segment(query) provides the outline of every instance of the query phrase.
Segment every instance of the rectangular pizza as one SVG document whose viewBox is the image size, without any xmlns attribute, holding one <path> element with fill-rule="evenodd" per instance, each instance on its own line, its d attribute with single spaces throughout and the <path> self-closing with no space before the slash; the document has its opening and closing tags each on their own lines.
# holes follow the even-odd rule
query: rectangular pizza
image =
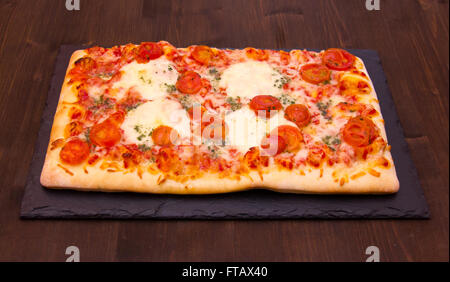
<svg viewBox="0 0 450 282">
<path fill-rule="evenodd" d="M 251 48 L 239 49 L 220 49 L 199 45 L 177 48 L 165 41 L 125 45 L 108 48 L 95 47 L 74 52 L 70 60 L 62 87 L 41 177 L 41 184 L 48 188 L 114 192 L 125 191 L 150 193 L 193 194 L 224 193 L 259 188 L 281 192 L 302 193 L 323 193 L 383 194 L 398 192 L 399 185 L 376 92 L 362 60 L 342 49 L 333 48 L 318 52 L 303 50 L 282 51 Z"/>
</svg>

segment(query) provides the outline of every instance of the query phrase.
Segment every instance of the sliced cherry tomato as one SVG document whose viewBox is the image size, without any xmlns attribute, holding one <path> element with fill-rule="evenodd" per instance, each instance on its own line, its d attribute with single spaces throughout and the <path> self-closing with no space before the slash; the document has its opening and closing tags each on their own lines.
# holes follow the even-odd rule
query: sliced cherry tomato
<svg viewBox="0 0 450 282">
<path fill-rule="evenodd" d="M 324 52 L 322 59 L 323 64 L 324 64 L 329 68 L 335 70 L 347 70 L 351 68 L 354 64 L 355 58 L 353 55 L 346 51 L 342 49 L 336 48 L 330 48 Z"/>
<path fill-rule="evenodd" d="M 301 104 L 295 104 L 288 106 L 285 110 L 285 118 L 290 121 L 294 122 L 299 128 L 303 128 L 309 124 L 311 120 L 311 116 L 307 107 Z"/>
<path fill-rule="evenodd" d="M 194 59 L 198 62 L 205 65 L 209 65 L 210 61 L 212 61 L 214 57 L 214 54 L 211 48 L 207 46 L 196 46 L 192 52 L 191 54 Z"/>
<path fill-rule="evenodd" d="M 313 84 L 318 84 L 325 81 L 330 80 L 331 76 L 331 72 L 328 68 L 323 65 L 317 64 L 309 64 L 302 66 L 300 70 L 300 74 L 303 80 Z"/>
<path fill-rule="evenodd" d="M 271 114 L 271 111 L 277 111 L 283 108 L 279 100 L 275 97 L 268 95 L 259 95 L 257 96 L 256 96 L 250 101 L 249 106 L 255 113 L 258 117 L 262 115 L 263 117 L 270 118 Z"/>
<path fill-rule="evenodd" d="M 265 136 L 261 142 L 261 149 L 262 147 L 264 153 L 269 156 L 274 156 L 283 152 L 286 150 L 287 146 L 285 139 L 282 136 L 278 135 L 274 135 L 268 134 L 270 135 Z"/>
<path fill-rule="evenodd" d="M 286 143 L 286 150 L 290 152 L 295 152 L 299 150 L 303 141 L 303 136 L 301 131 L 296 127 L 288 125 L 282 125 L 278 127 L 270 134 L 274 135 L 277 134 L 283 138 Z"/>
<path fill-rule="evenodd" d="M 97 67 L 97 63 L 96 62 L 93 58 L 87 56 L 82 58 L 81 58 L 76 61 L 75 62 L 75 66 L 79 67 L 82 71 L 86 72 L 90 72 L 91 71 Z"/>
<path fill-rule="evenodd" d="M 163 55 L 163 51 L 161 47 L 156 43 L 152 42 L 144 42 L 138 47 L 136 61 L 139 63 L 147 63 L 151 60 L 157 59 Z"/>
<path fill-rule="evenodd" d="M 98 146 L 105 147 L 111 147 L 118 143 L 121 139 L 121 133 L 118 125 L 106 119 L 104 122 L 94 125 L 91 130 L 89 136 L 92 143 Z"/>
<path fill-rule="evenodd" d="M 90 149 L 88 143 L 79 139 L 80 138 L 75 138 L 66 143 L 63 147 L 60 152 L 60 158 L 63 162 L 68 164 L 71 165 L 76 165 L 80 164 L 89 157 Z"/>
<path fill-rule="evenodd" d="M 169 146 L 174 145 L 178 142 L 180 137 L 176 130 L 168 126 L 160 125 L 162 126 L 160 126 L 153 130 L 152 137 L 153 142 L 157 145 L 162 146 Z"/>
<path fill-rule="evenodd" d="M 244 49 L 246 54 L 248 58 L 255 60 L 262 61 L 267 60 L 269 56 L 269 53 L 266 51 L 261 49 L 257 49 L 249 47 Z"/>
<path fill-rule="evenodd" d="M 199 92 L 202 87 L 202 82 L 201 78 L 199 74 L 193 71 L 188 71 L 184 73 L 183 73 L 176 83 L 176 87 L 181 93 L 188 94 L 194 94 L 198 92 Z"/>
<path fill-rule="evenodd" d="M 350 119 L 344 127 L 343 132 L 343 138 L 345 142 L 352 146 L 357 147 L 362 147 L 366 146 L 370 144 L 374 141 L 379 134 L 378 130 L 376 126 L 369 118 L 358 116 Z"/>
</svg>

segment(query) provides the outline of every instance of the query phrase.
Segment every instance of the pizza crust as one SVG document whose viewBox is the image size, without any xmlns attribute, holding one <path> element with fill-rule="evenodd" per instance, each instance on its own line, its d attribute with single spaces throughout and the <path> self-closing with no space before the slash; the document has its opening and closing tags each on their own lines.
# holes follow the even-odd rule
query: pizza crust
<svg viewBox="0 0 450 282">
<path fill-rule="evenodd" d="M 266 173 L 261 176 L 255 171 L 251 171 L 248 176 L 241 176 L 239 180 L 221 177 L 215 173 L 205 173 L 199 178 L 182 183 L 169 179 L 158 184 L 164 177 L 161 173 L 153 174 L 146 171 L 140 176 L 135 172 L 109 172 L 100 168 L 101 161 L 93 166 L 69 166 L 59 163 L 59 153 L 62 148 L 51 149 L 53 141 L 64 137 L 64 129 L 69 120 L 68 111 L 77 98 L 74 89 L 75 85 L 68 85 L 67 73 L 73 66 L 75 61 L 87 54 L 83 49 L 74 52 L 70 59 L 54 119 L 45 161 L 40 179 L 42 186 L 53 189 L 70 189 L 86 191 L 125 192 L 132 192 L 166 194 L 203 194 L 226 193 L 252 189 L 267 189 L 279 192 L 316 194 L 384 194 L 397 192 L 400 187 L 392 157 L 389 151 L 384 151 L 384 156 L 391 164 L 390 168 L 376 169 L 380 174 L 379 178 L 368 174 L 352 180 L 342 185 L 332 174 L 335 168 L 325 166 L 324 169 L 306 168 L 303 175 L 296 171 L 290 171 L 273 166 L 266 169 Z M 375 124 L 380 128 L 382 137 L 386 140 L 386 134 L 380 108 L 378 103 L 371 103 L 380 114 L 380 119 L 374 119 Z M 369 77 L 370 84 L 373 90 L 371 95 L 376 99 L 375 89 Z M 362 59 L 356 59 L 363 64 Z M 369 76 L 364 66 L 364 72 Z M 358 165 L 353 170 L 358 171 Z"/>
<path fill-rule="evenodd" d="M 141 179 L 136 173 L 108 172 L 97 167 L 87 168 L 87 174 L 82 167 L 72 167 L 68 168 L 74 175 L 70 176 L 63 168 L 50 164 L 41 176 L 41 184 L 46 187 L 57 189 L 71 189 L 89 191 L 122 192 L 133 192 L 166 194 L 206 194 L 223 193 L 262 188 L 279 192 L 321 194 L 379 194 L 394 193 L 398 191 L 399 183 L 395 173 L 395 168 L 380 170 L 381 175 L 377 177 L 367 174 L 357 179 L 351 181 L 342 186 L 339 182 L 335 182 L 330 171 L 324 171 L 320 177 L 320 169 L 312 169 L 303 175 L 286 170 L 281 170 L 275 167 L 269 167 L 270 173 L 263 175 L 263 180 L 254 170 L 247 176 L 242 176 L 240 180 L 235 180 L 227 178 L 220 178 L 218 174 L 206 173 L 200 178 L 182 183 L 169 179 L 160 184 L 156 184 L 165 176 L 161 174 L 152 175 L 144 172 Z"/>
</svg>

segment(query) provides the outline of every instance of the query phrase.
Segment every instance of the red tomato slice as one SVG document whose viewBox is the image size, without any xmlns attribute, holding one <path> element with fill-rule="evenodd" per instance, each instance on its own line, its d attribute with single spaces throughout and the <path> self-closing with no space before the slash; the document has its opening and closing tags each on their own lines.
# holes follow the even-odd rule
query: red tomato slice
<svg viewBox="0 0 450 282">
<path fill-rule="evenodd" d="M 298 128 L 288 125 L 284 125 L 277 127 L 271 134 L 271 135 L 275 135 L 275 133 L 282 137 L 286 143 L 286 150 L 290 152 L 295 152 L 299 150 L 303 141 L 303 137 L 302 133 Z"/>
<path fill-rule="evenodd" d="M 213 51 L 207 46 L 196 46 L 192 52 L 191 54 L 194 59 L 198 62 L 205 65 L 208 65 L 211 60 L 213 59 L 214 55 Z"/>
<path fill-rule="evenodd" d="M 307 107 L 301 104 L 296 104 L 288 106 L 285 110 L 285 118 L 290 121 L 294 122 L 299 128 L 303 128 L 309 124 L 311 120 L 311 116 Z"/>
<path fill-rule="evenodd" d="M 255 113 L 258 116 L 262 115 L 261 114 L 267 118 L 270 118 L 271 112 L 272 111 L 277 111 L 283 108 L 279 100 L 275 97 L 268 95 L 259 95 L 257 96 L 256 96 L 250 101 L 249 106 Z"/>
<path fill-rule="evenodd" d="M 261 142 L 261 147 L 266 155 L 270 156 L 274 156 L 281 153 L 285 151 L 287 146 L 285 139 L 282 136 L 278 135 L 272 135 L 270 134 L 263 138 Z"/>
<path fill-rule="evenodd" d="M 188 94 L 194 94 L 198 92 L 199 92 L 202 87 L 202 83 L 201 78 L 199 74 L 193 71 L 188 71 L 184 73 L 183 73 L 176 83 L 176 87 L 181 93 Z"/>
<path fill-rule="evenodd" d="M 322 65 L 316 64 L 309 64 L 302 66 L 300 70 L 300 74 L 303 80 L 313 84 L 318 84 L 325 81 L 330 80 L 331 76 L 331 71 L 326 67 Z"/>
<path fill-rule="evenodd" d="M 168 126 L 160 125 L 162 126 L 160 126 L 153 130 L 152 137 L 153 142 L 157 145 L 162 146 L 169 146 L 174 145 L 178 142 L 180 137 L 176 130 Z"/>
<path fill-rule="evenodd" d="M 75 138 L 66 143 L 63 147 L 60 152 L 60 159 L 65 163 L 71 165 L 76 165 L 80 164 L 85 160 L 88 158 L 90 151 L 89 145 L 84 141 L 80 140 L 79 138 Z"/>
<path fill-rule="evenodd" d="M 371 120 L 364 117 L 358 116 L 360 117 L 351 118 L 344 127 L 343 132 L 343 138 L 345 142 L 354 147 L 362 147 L 366 146 L 370 144 L 370 142 L 374 140 L 377 134 L 376 127 Z"/>
<path fill-rule="evenodd" d="M 353 65 L 355 60 L 354 56 L 348 52 L 342 49 L 336 48 L 330 48 L 324 52 L 322 59 L 323 64 L 324 64 L 329 68 L 335 70 L 346 70 L 350 69 Z"/>
<path fill-rule="evenodd" d="M 138 48 L 136 60 L 139 63 L 147 63 L 151 60 L 157 59 L 163 55 L 163 51 L 161 47 L 156 43 L 152 42 L 143 42 L 145 43 L 141 43 L 141 44 Z"/>
<path fill-rule="evenodd" d="M 105 147 L 111 147 L 118 143 L 121 139 L 121 133 L 118 125 L 106 119 L 104 122 L 94 125 L 91 130 L 89 136 L 92 143 L 98 146 Z"/>
</svg>

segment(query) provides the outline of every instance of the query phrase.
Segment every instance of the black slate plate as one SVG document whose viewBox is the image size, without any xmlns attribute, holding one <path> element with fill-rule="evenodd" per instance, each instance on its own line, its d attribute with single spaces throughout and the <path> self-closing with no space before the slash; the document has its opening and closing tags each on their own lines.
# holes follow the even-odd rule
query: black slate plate
<svg viewBox="0 0 450 282">
<path fill-rule="evenodd" d="M 342 195 L 309 195 L 283 194 L 262 190 L 255 190 L 228 194 L 210 195 L 163 195 L 120 193 L 82 192 L 63 190 L 49 190 L 42 187 L 39 180 L 49 138 L 51 127 L 67 65 L 73 51 L 85 48 L 80 46 L 64 45 L 60 49 L 41 125 L 22 204 L 21 218 L 177 218 L 200 219 L 239 219 L 324 218 L 429 218 L 429 211 L 417 175 L 414 165 L 409 155 L 403 133 L 377 52 L 372 50 L 349 50 L 354 54 L 363 59 L 376 89 L 386 123 L 386 128 L 400 183 L 400 191 L 394 195 L 362 195 L 358 196 Z"/>
</svg>

